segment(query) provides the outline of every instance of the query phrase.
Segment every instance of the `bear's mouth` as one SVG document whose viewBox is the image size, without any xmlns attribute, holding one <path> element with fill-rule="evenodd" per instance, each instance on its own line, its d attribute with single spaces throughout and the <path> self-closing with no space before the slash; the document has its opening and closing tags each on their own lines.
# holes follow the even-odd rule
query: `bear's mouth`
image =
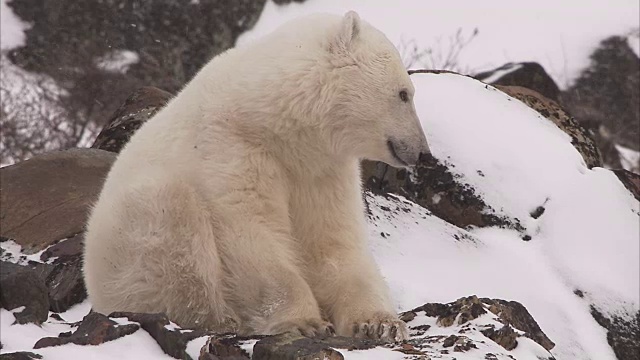
<svg viewBox="0 0 640 360">
<path fill-rule="evenodd" d="M 387 145 L 391 154 L 393 157 L 394 158 L 403 165 L 405 166 L 409 166 L 408 165 L 405 161 L 400 158 L 396 152 L 393 142 L 391 140 L 387 140 Z"/>
</svg>

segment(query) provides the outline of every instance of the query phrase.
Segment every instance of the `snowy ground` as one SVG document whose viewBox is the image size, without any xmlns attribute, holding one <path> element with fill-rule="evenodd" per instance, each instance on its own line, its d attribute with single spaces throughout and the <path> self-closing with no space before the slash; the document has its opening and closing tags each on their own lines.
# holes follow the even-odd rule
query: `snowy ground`
<svg viewBox="0 0 640 360">
<path fill-rule="evenodd" d="M 454 165 L 452 169 L 466 182 L 473 185 L 488 205 L 520 220 L 532 240 L 523 242 L 521 233 L 495 228 L 464 230 L 455 227 L 430 214 L 427 210 L 399 198 L 368 197 L 371 210 L 369 221 L 371 249 L 390 286 L 399 311 L 405 311 L 428 302 L 449 302 L 461 297 L 472 295 L 518 301 L 526 307 L 543 330 L 557 345 L 551 352 L 558 359 L 614 360 L 615 356 L 606 341 L 606 331 L 590 316 L 589 305 L 594 304 L 603 314 L 631 314 L 640 309 L 639 221 L 640 205 L 611 172 L 603 169 L 588 170 L 578 152 L 571 146 L 569 137 L 547 120 L 520 102 L 478 81 L 463 76 L 447 74 L 416 74 L 412 76 L 416 87 L 416 105 L 434 155 Z M 140 332 L 100 346 L 83 348 L 71 345 L 35 351 L 53 359 L 74 356 L 102 358 L 162 357 L 152 339 Z M 0 340 L 4 346 L 2 352 L 28 350 L 42 335 L 55 335 L 62 330 L 54 322 L 39 328 L 34 325 L 11 325 L 13 320 L 8 311 L 2 310 Z M 349 358 L 388 358 L 389 353 L 381 350 L 374 353 L 348 353 Z M 77 319 L 90 308 L 86 303 L 74 309 L 69 316 Z M 516 348 L 511 354 L 518 359 L 525 359 L 533 353 Z M 545 208 L 543 215 L 534 220 L 529 214 L 540 205 Z M 574 294 L 575 289 L 584 292 L 583 299 Z M 449 330 L 435 327 L 432 331 L 441 333 Z"/>
<path fill-rule="evenodd" d="M 394 2 L 363 0 L 308 0 L 302 4 L 294 3 L 280 6 L 269 0 L 260 19 L 254 28 L 240 37 L 239 44 L 265 34 L 284 22 L 301 15 L 316 12 L 344 13 L 349 10 L 356 10 L 361 17 L 380 29 L 397 45 L 413 43 L 420 49 L 432 49 L 436 58 L 436 63 L 417 64 L 413 67 L 441 68 L 443 60 L 437 58 L 449 53 L 454 35 L 460 29 L 463 38 L 468 39 L 476 28 L 479 34 L 460 52 L 457 70 L 476 72 L 492 69 L 509 62 L 535 61 L 540 63 L 561 87 L 565 87 L 585 68 L 589 65 L 588 56 L 601 40 L 612 35 L 624 35 L 639 27 L 640 2 L 633 0 L 612 0 L 604 2 L 599 0 L 570 1 L 540 0 L 532 2 L 505 0 L 478 1 L 472 0 L 454 0 L 443 2 L 427 0 L 399 0 Z M 637 49 L 639 40 L 636 33 L 629 38 L 630 44 Z"/>
<path fill-rule="evenodd" d="M 638 172 L 640 171 L 640 152 L 625 147 L 620 145 L 615 145 L 615 146 L 619 153 L 620 157 L 621 163 L 624 169 L 631 171 Z"/>
</svg>

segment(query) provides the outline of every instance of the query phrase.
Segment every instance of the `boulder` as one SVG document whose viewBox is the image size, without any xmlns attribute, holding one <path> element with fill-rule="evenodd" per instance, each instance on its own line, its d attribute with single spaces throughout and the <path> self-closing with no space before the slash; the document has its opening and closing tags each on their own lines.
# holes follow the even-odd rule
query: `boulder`
<svg viewBox="0 0 640 360">
<path fill-rule="evenodd" d="M 377 194 L 391 193 L 400 195 L 428 209 L 435 215 L 448 222 L 461 228 L 495 226 L 514 229 L 520 231 L 524 230 L 519 219 L 504 216 L 485 203 L 472 187 L 464 182 L 449 170 L 453 165 L 439 160 L 431 156 L 423 156 L 415 167 L 411 171 L 395 168 L 380 162 L 363 161 L 362 168 L 362 178 L 366 188 Z"/>
<path fill-rule="evenodd" d="M 479 73 L 472 77 L 492 85 L 520 86 L 530 89 L 553 101 L 560 102 L 561 98 L 561 93 L 558 86 L 541 65 L 535 62 L 524 62 L 520 63 L 509 63 L 495 69 Z"/>
<path fill-rule="evenodd" d="M 5 353 L 0 355 L 0 360 L 30 360 L 43 359 L 42 355 L 37 354 L 30 352 L 15 352 L 13 353 Z"/>
<path fill-rule="evenodd" d="M 640 175 L 627 170 L 619 169 L 615 169 L 617 170 L 613 170 L 614 173 L 627 189 L 633 194 L 636 199 L 640 201 Z"/>
<path fill-rule="evenodd" d="M 98 345 L 133 333 L 139 329 L 138 324 L 119 324 L 102 314 L 92 312 L 86 316 L 79 325 L 76 331 L 70 334 L 64 332 L 57 337 L 45 337 L 36 342 L 33 349 L 36 349 L 53 346 L 57 346 L 71 343 L 79 345 Z"/>
<path fill-rule="evenodd" d="M 580 122 L 592 122 L 606 126 L 613 143 L 618 144 L 636 151 L 640 151 L 640 58 L 630 47 L 626 37 L 622 36 L 613 36 L 603 40 L 590 55 L 590 63 L 567 90 L 562 93 L 563 103 Z"/>
<path fill-rule="evenodd" d="M 636 360 L 640 358 L 640 310 L 633 314 L 629 314 L 625 317 L 617 316 L 607 316 L 600 312 L 595 306 L 591 305 L 591 314 L 598 323 L 607 330 L 607 341 L 612 348 L 618 360 Z"/>
<path fill-rule="evenodd" d="M 46 321 L 48 317 L 50 305 L 46 286 L 43 278 L 27 267 L 1 261 L 2 271 L 0 278 L 0 305 L 7 310 L 14 310 L 23 307 L 22 310 L 13 312 L 17 322 L 21 324 L 32 323 L 40 324 Z"/>
<path fill-rule="evenodd" d="M 523 305 L 517 302 L 497 299 L 479 298 L 474 295 L 445 304 L 437 303 L 428 303 L 412 310 L 401 314 L 401 319 L 409 323 L 421 313 L 428 317 L 436 317 L 436 324 L 445 327 L 460 326 L 491 312 L 503 326 L 497 328 L 494 324 L 489 324 L 479 332 L 509 351 L 517 347 L 517 339 L 520 335 L 512 329 L 524 332 L 524 336 L 531 339 L 547 350 L 551 350 L 555 345 L 546 335 Z M 449 343 L 445 340 L 445 345 Z"/>
<path fill-rule="evenodd" d="M 71 237 L 83 231 L 90 205 L 95 201 L 101 189 L 104 180 L 116 156 L 110 152 L 94 149 L 72 149 L 43 154 L 11 166 L 0 168 L 0 178 L 2 185 L 0 193 L 0 235 L 14 240 L 23 247 L 24 253 L 35 253 L 62 239 Z"/>
<path fill-rule="evenodd" d="M 343 360 L 344 357 L 337 349 L 361 350 L 375 348 L 378 344 L 372 340 L 341 337 L 337 336 L 324 338 L 309 338 L 298 335 L 290 334 L 282 334 L 275 336 L 267 337 L 257 342 L 253 349 L 252 360 L 308 360 L 315 359 L 338 360 Z"/>
<path fill-rule="evenodd" d="M 217 335 L 210 337 L 200 351 L 198 360 L 250 360 L 251 358 L 248 352 L 241 348 L 241 343 L 242 341 L 250 338 L 242 338 L 236 335 Z"/>
<path fill-rule="evenodd" d="M 20 252 L 14 253 L 0 248 L 0 262 L 2 266 L 0 273 L 2 281 L 9 276 L 13 276 L 17 273 L 23 273 L 31 281 L 20 281 L 11 286 L 19 287 L 11 290 L 12 296 L 22 300 L 15 301 L 27 302 L 41 296 L 47 298 L 46 306 L 47 310 L 58 312 L 66 311 L 72 306 L 83 301 L 87 296 L 82 274 L 82 233 L 71 238 L 63 240 L 51 246 L 43 251 L 38 260 L 33 260 L 33 255 L 28 259 L 26 255 Z M 43 284 L 43 286 L 34 286 L 34 281 Z"/>
<path fill-rule="evenodd" d="M 119 153 L 130 138 L 142 125 L 145 122 L 161 109 L 171 98 L 171 94 L 155 87 L 142 87 L 129 96 L 123 104 L 116 110 L 95 140 L 92 147 L 112 152 Z"/>
</svg>

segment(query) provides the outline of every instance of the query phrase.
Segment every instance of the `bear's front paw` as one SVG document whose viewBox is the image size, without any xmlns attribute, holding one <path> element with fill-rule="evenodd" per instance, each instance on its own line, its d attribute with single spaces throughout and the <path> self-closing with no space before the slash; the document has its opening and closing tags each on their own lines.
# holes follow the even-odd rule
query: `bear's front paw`
<svg viewBox="0 0 640 360">
<path fill-rule="evenodd" d="M 385 342 L 400 342 L 408 339 L 408 330 L 405 322 L 397 318 L 397 316 L 393 314 L 383 313 L 378 313 L 363 321 L 358 321 L 353 324 L 353 336 L 359 338 L 368 338 L 378 340 Z"/>
<path fill-rule="evenodd" d="M 310 318 L 298 319 L 285 321 L 272 326 L 270 333 L 274 334 L 285 333 L 292 333 L 308 337 L 326 337 L 335 335 L 335 331 L 333 325 L 330 323 L 320 319 Z"/>
</svg>

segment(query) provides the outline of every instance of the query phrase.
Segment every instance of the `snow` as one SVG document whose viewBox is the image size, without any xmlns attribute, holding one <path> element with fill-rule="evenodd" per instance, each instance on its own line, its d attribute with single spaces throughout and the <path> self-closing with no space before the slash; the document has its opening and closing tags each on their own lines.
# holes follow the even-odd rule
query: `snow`
<svg viewBox="0 0 640 360">
<path fill-rule="evenodd" d="M 631 171 L 636 171 L 636 172 L 640 171 L 640 152 L 617 144 L 616 143 L 615 147 L 618 152 L 620 157 L 621 163 L 624 169 Z"/>
<path fill-rule="evenodd" d="M 29 25 L 24 22 L 18 17 L 15 14 L 7 5 L 7 0 L 0 0 L 0 49 L 3 51 L 24 45 L 26 38 L 24 31 L 28 29 Z"/>
<path fill-rule="evenodd" d="M 139 62 L 139 55 L 133 51 L 127 50 L 115 50 L 106 55 L 102 58 L 99 59 L 95 62 L 97 67 L 106 71 L 118 73 L 126 73 L 131 65 Z M 133 27 L 136 24 L 132 24 Z"/>
<path fill-rule="evenodd" d="M 295 3 L 280 6 L 269 0 L 256 26 L 241 36 L 237 43 L 245 43 L 269 32 L 284 22 L 298 16 L 316 12 L 326 12 L 342 14 L 349 10 L 355 10 L 367 21 L 382 30 L 397 46 L 414 39 L 419 48 L 432 49 L 436 53 L 448 53 L 455 42 L 455 34 L 460 30 L 467 39 L 477 27 L 479 33 L 461 52 L 458 58 L 458 70 L 468 70 L 475 73 L 499 67 L 506 63 L 532 61 L 539 62 L 562 87 L 567 86 L 589 63 L 588 56 L 601 40 L 612 35 L 622 35 L 639 26 L 640 4 L 635 0 L 613 0 L 605 2 L 598 0 L 586 0 L 579 2 L 560 2 L 553 0 L 543 0 L 532 2 L 504 0 L 479 1 L 471 0 L 454 0 L 443 2 L 416 0 L 400 0 L 392 3 L 380 0 L 309 0 L 301 4 Z M 427 64 L 421 66 L 438 68 L 441 64 Z"/>
<path fill-rule="evenodd" d="M 42 250 L 36 253 L 32 254 L 26 254 L 22 251 L 22 247 L 13 240 L 7 240 L 2 243 L 2 255 L 0 256 L 0 260 L 9 262 L 21 265 L 26 265 L 32 262 L 42 263 L 41 259 L 40 261 L 41 256 L 45 250 Z M 50 259 L 50 263 L 54 259 Z"/>
<path fill-rule="evenodd" d="M 200 351 L 205 344 L 208 339 L 208 336 L 203 336 L 192 340 L 187 343 L 186 351 L 189 356 L 193 359 L 198 359 L 199 357 Z"/>
<path fill-rule="evenodd" d="M 589 315 L 589 303 L 573 293 L 578 289 L 588 294 L 586 298 L 605 314 L 634 313 L 640 309 L 639 229 L 638 224 L 639 204 L 610 171 L 602 169 L 588 170 L 566 134 L 523 104 L 480 82 L 463 76 L 447 74 L 413 74 L 412 78 L 416 87 L 416 107 L 435 157 L 454 165 L 451 170 L 476 189 L 486 203 L 508 215 L 519 219 L 533 240 L 524 242 L 518 232 L 494 228 L 465 231 L 454 227 L 415 206 L 410 214 L 388 220 L 374 205 L 372 212 L 380 218 L 371 226 L 372 250 L 395 295 L 399 310 L 411 308 L 426 302 L 447 302 L 470 294 L 518 301 L 525 305 L 546 333 L 558 345 L 552 352 L 558 359 L 616 359 L 606 342 L 605 332 Z M 544 203 L 546 210 L 540 218 L 534 220 L 528 213 Z M 395 207 L 390 200 L 375 199 L 379 206 Z M 452 233 L 467 235 L 460 241 L 452 241 Z M 382 239 L 380 232 L 391 234 Z"/>
<path fill-rule="evenodd" d="M 521 64 L 508 64 L 498 69 L 489 76 L 485 78 L 480 78 L 478 79 L 486 83 L 490 84 L 496 81 L 506 75 L 519 69 L 524 65 Z"/>
</svg>

